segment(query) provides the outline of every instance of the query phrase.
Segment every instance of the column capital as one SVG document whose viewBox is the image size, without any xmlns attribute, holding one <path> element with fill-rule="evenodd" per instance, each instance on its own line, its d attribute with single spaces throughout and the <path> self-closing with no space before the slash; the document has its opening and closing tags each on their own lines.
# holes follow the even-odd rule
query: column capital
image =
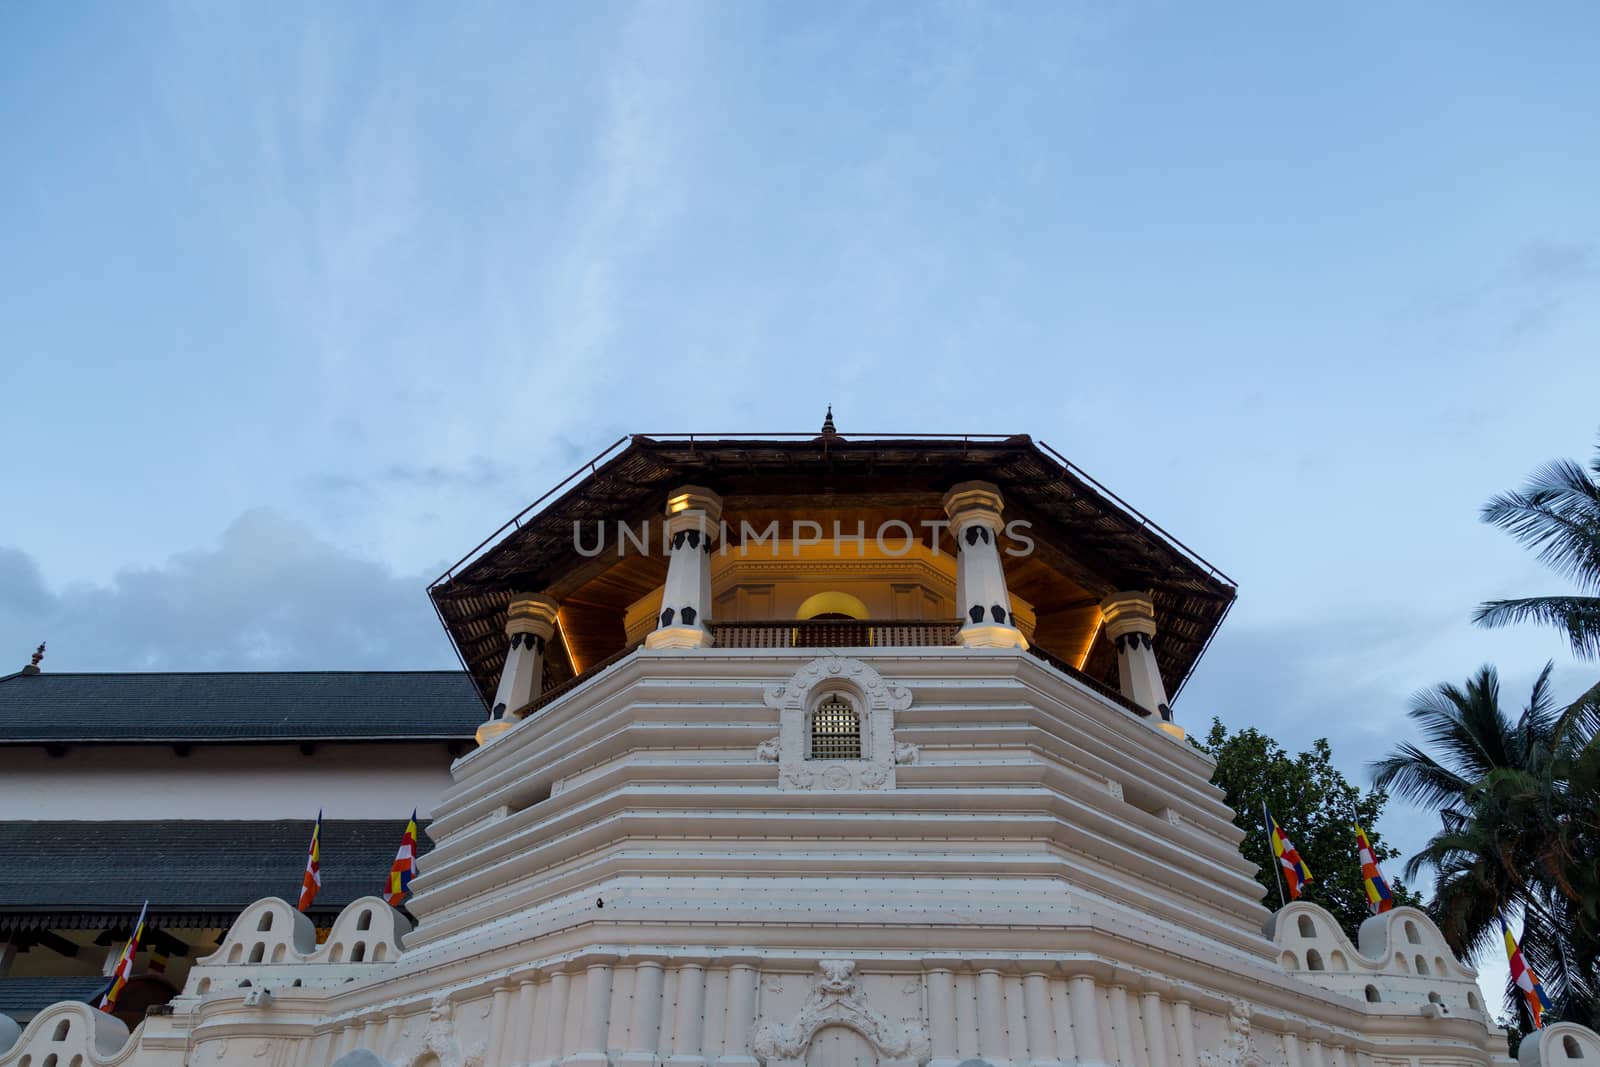
<svg viewBox="0 0 1600 1067">
<path fill-rule="evenodd" d="M 1114 593 L 1103 599 L 1100 606 L 1106 636 L 1113 641 L 1129 633 L 1137 633 L 1153 636 L 1157 633 L 1153 600 L 1146 593 L 1131 591 Z"/>
<path fill-rule="evenodd" d="M 673 489 L 668 495 L 664 511 L 671 529 L 673 520 L 681 516 L 704 515 L 706 521 L 714 526 L 721 520 L 723 502 L 721 496 L 709 488 L 693 485 L 683 485 Z"/>
<path fill-rule="evenodd" d="M 953 525 L 959 528 L 965 522 L 979 521 L 997 532 L 1002 526 L 1001 516 L 1004 506 L 1003 498 L 997 486 L 987 481 L 974 480 L 959 483 L 946 492 L 942 500 L 942 506 Z"/>
<path fill-rule="evenodd" d="M 535 635 L 549 641 L 554 635 L 559 605 L 552 597 L 542 594 L 516 595 L 508 605 L 505 631 L 508 637 L 521 633 Z"/>
</svg>

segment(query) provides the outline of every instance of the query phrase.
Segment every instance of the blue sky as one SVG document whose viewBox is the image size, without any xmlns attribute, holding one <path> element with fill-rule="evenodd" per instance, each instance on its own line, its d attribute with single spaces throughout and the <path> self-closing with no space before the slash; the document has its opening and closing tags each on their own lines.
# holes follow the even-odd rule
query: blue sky
<svg viewBox="0 0 1600 1067">
<path fill-rule="evenodd" d="M 1485 597 L 1561 589 L 1526 553 L 1476 521 L 1477 506 L 1549 458 L 1590 455 L 1600 426 L 1600 82 L 1593 6 L 1448 4 L 1306 10 L 1273 5 L 651 5 L 24 5 L 0 15 L 0 343 L 8 401 L 0 432 L 8 485 L 0 511 L 0 652 L 17 663 L 48 637 L 47 669 L 420 666 L 453 662 L 423 595 L 424 583 L 509 515 L 625 431 L 812 430 L 831 401 L 843 431 L 1029 432 L 1056 447 L 1238 579 L 1242 598 L 1176 710 L 1190 723 L 1261 724 L 1293 747 L 1325 734 L 1352 776 L 1405 732 L 1406 695 L 1495 660 L 1517 694 L 1551 656 L 1569 693 L 1590 676 L 1544 631 L 1478 632 L 1466 616 Z M 1390 836 L 1414 846 L 1427 827 L 1391 816 Z"/>
</svg>

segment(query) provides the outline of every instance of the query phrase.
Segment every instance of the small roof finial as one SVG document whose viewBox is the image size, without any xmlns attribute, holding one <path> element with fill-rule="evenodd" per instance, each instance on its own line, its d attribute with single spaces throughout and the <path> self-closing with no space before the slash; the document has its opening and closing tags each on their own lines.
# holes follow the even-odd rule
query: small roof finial
<svg viewBox="0 0 1600 1067">
<path fill-rule="evenodd" d="M 39 665 L 43 658 L 46 650 L 46 644 L 42 641 L 32 655 L 30 663 L 23 669 L 22 673 L 26 675 L 37 675 L 41 672 Z"/>
<path fill-rule="evenodd" d="M 832 413 L 831 404 L 829 404 L 821 431 L 822 435 L 826 437 L 838 436 Z"/>
</svg>

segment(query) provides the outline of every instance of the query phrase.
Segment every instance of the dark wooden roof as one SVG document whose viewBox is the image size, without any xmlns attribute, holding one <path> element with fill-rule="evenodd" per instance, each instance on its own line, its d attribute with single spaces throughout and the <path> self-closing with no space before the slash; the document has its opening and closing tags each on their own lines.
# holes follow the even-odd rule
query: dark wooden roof
<svg viewBox="0 0 1600 1067">
<path fill-rule="evenodd" d="M 122 922 L 130 927 L 143 901 L 149 900 L 151 921 L 159 926 L 224 925 L 246 905 L 273 894 L 294 902 L 298 895 L 313 819 L 261 821 L 184 820 L 68 821 L 0 821 L 0 885 L 0 933 L 43 928 L 89 928 Z M 324 819 L 321 843 L 322 888 L 315 901 L 314 915 L 328 918 L 359 896 L 382 893 L 409 814 L 401 811 L 393 821 Z M 432 844 L 423 832 L 418 843 L 419 856 L 428 853 Z"/>
<path fill-rule="evenodd" d="M 455 741 L 469 740 L 485 714 L 472 685 L 461 671 L 352 671 L 161 673 L 41 673 L 0 677 L 0 744 L 169 743 L 279 743 L 358 740 Z"/>
<path fill-rule="evenodd" d="M 953 484 L 976 478 L 996 483 L 1006 499 L 1006 517 L 1030 520 L 1039 558 L 1094 597 L 1129 588 L 1150 591 L 1158 614 L 1160 665 L 1170 693 L 1176 695 L 1236 595 L 1235 583 L 1046 446 L 1024 435 L 966 437 L 749 435 L 707 438 L 697 435 L 633 435 L 623 439 L 500 529 L 429 588 L 432 602 L 484 698 L 494 691 L 505 654 L 505 607 L 515 593 L 545 591 L 559 600 L 616 570 L 622 591 L 649 589 L 665 575 L 665 560 L 635 556 L 620 563 L 612 550 L 588 559 L 574 549 L 574 523 L 593 531 L 595 522 L 659 523 L 667 492 L 682 484 L 705 485 L 723 495 L 725 518 L 736 522 L 741 514 L 852 512 L 863 508 L 906 515 L 939 515 L 940 498 Z M 1094 677 L 1115 681 L 1114 652 L 1102 639 L 1084 668 Z"/>
</svg>

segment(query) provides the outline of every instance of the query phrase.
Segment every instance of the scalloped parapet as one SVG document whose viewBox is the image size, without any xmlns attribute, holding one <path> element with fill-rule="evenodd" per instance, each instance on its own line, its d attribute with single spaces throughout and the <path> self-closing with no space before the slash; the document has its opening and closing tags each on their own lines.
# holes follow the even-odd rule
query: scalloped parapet
<svg viewBox="0 0 1600 1067">
<path fill-rule="evenodd" d="M 1600 1063 L 1600 1036 L 1594 1031 L 1575 1023 L 1564 1022 L 1551 1024 L 1536 1032 L 1524 1037 L 1518 1053 L 1518 1067 L 1557 1067 L 1570 1064 L 1591 1065 Z"/>
<path fill-rule="evenodd" d="M 1403 906 L 1365 920 L 1358 932 L 1359 947 L 1352 944 L 1335 919 L 1324 908 L 1304 900 L 1286 905 L 1270 918 L 1264 929 L 1279 951 L 1279 965 L 1300 979 L 1365 1003 L 1371 1011 L 1417 1013 L 1430 1018 L 1464 1016 L 1493 1023 L 1483 1004 L 1475 970 L 1457 960 L 1439 930 L 1423 911 Z"/>
<path fill-rule="evenodd" d="M 74 1063 L 81 1067 L 98 1067 L 117 1057 L 128 1042 L 130 1031 L 124 1022 L 81 1001 L 63 1001 L 47 1007 L 33 1017 L 7 1050 L 0 1051 L 0 1067 L 14 1067 L 26 1063 L 31 1067 L 50 1063 L 65 1067 Z M 0 1029 L 0 1049 L 5 1044 L 5 1033 Z"/>
<path fill-rule="evenodd" d="M 370 973 L 373 964 L 393 963 L 403 950 L 402 939 L 413 925 L 379 896 L 366 896 L 351 903 L 335 919 L 323 944 L 318 945 L 312 922 L 282 898 L 270 897 L 254 902 L 239 915 L 215 952 L 197 960 L 189 973 L 183 993 L 184 997 L 201 997 L 252 989 L 329 988 Z"/>
</svg>

